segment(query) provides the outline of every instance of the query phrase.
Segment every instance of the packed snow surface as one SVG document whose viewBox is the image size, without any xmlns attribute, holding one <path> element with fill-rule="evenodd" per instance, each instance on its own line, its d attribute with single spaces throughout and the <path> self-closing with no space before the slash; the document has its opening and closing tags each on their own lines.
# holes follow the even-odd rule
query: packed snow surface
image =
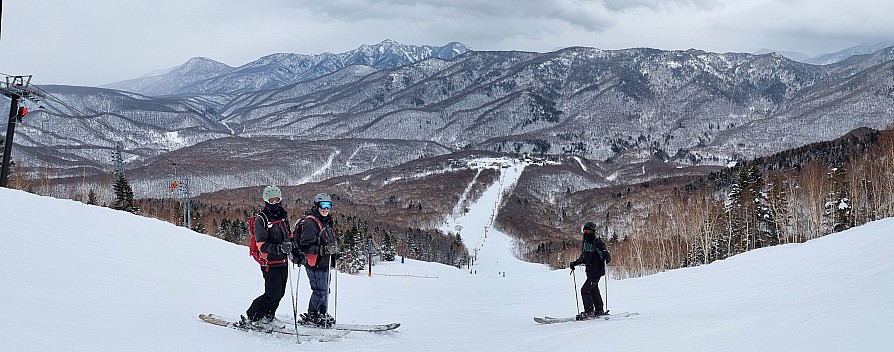
<svg viewBox="0 0 894 352">
<path fill-rule="evenodd" d="M 584 280 L 583 269 L 570 276 L 568 270 L 549 270 L 546 266 L 522 262 L 511 256 L 511 240 L 490 225 L 503 189 L 512 185 L 522 165 L 504 169 L 500 180 L 470 206 L 470 211 L 444 226 L 460 230 L 470 248 L 478 248 L 475 266 L 460 268 L 411 260 L 381 263 L 373 268 L 373 276 L 339 274 L 334 282 L 330 309 L 341 323 L 403 323 L 396 331 L 385 333 L 355 332 L 336 342 L 307 342 L 295 347 L 295 340 L 223 328 L 201 322 L 196 315 L 205 312 L 237 318 L 262 291 L 262 275 L 245 248 L 160 221 L 108 209 L 0 188 L 0 221 L 3 231 L 0 283 L 0 351 L 256 351 L 260 350 L 383 351 L 882 351 L 894 346 L 894 254 L 894 219 L 885 219 L 805 243 L 760 249 L 711 264 L 634 279 L 601 283 L 610 311 L 640 313 L 628 319 L 537 325 L 533 316 L 570 316 L 577 313 L 574 279 L 579 286 Z M 309 290 L 304 272 L 293 271 L 292 283 L 297 282 L 299 312 L 306 307 Z M 291 296 L 289 289 L 277 313 L 284 321 L 292 319 Z"/>
</svg>

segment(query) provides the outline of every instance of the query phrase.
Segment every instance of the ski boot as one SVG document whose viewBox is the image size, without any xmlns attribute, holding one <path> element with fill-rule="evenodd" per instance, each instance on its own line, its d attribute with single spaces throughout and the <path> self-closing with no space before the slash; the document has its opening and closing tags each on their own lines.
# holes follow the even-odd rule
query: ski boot
<svg viewBox="0 0 894 352">
<path fill-rule="evenodd" d="M 244 316 L 240 316 L 240 321 L 235 324 L 237 327 L 249 330 L 261 331 L 262 332 L 268 332 L 272 331 L 272 327 L 270 326 L 268 321 L 263 318 L 256 320 L 252 320 L 248 319 Z"/>
<path fill-rule="evenodd" d="M 330 315 L 325 313 L 321 313 L 319 316 L 319 321 L 318 325 L 325 327 L 330 327 L 335 324 L 335 318 Z"/>
<path fill-rule="evenodd" d="M 587 320 L 595 318 L 596 316 L 595 312 L 587 312 L 585 311 L 575 316 L 575 319 L 579 321 L 582 320 Z"/>
<path fill-rule="evenodd" d="M 265 322 L 269 325 L 269 327 L 274 329 L 279 328 L 277 329 L 282 329 L 286 328 L 287 324 L 273 315 L 265 315 L 261 320 Z"/>
<path fill-rule="evenodd" d="M 326 328 L 331 327 L 335 322 L 334 318 L 327 314 L 323 314 L 315 312 L 309 312 L 307 313 L 302 313 L 300 316 L 302 324 L 307 325 L 313 325 Z"/>
</svg>

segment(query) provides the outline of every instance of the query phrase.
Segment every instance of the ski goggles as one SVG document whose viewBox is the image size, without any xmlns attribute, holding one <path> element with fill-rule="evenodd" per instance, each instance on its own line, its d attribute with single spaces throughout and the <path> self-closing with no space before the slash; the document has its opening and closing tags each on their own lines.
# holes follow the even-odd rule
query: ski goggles
<svg viewBox="0 0 894 352">
<path fill-rule="evenodd" d="M 330 201 L 321 201 L 323 202 L 319 202 L 319 208 L 322 209 L 331 209 L 332 207 L 332 202 Z"/>
<path fill-rule="evenodd" d="M 279 197 L 271 197 L 266 200 L 268 204 L 276 204 L 281 202 L 281 198 Z"/>
</svg>

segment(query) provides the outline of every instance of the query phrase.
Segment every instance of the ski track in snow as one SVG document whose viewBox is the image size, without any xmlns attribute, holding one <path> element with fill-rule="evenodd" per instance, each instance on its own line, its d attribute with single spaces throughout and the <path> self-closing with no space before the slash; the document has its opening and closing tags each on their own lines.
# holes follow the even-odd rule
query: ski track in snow
<svg viewBox="0 0 894 352">
<path fill-rule="evenodd" d="M 299 183 L 300 184 L 306 183 L 311 181 L 317 176 L 321 175 L 330 168 L 333 162 L 335 157 L 341 153 L 339 150 L 335 150 L 329 157 L 325 164 L 321 166 L 318 170 L 315 171 L 310 175 L 300 180 Z"/>
<path fill-rule="evenodd" d="M 229 130 L 231 135 L 236 135 L 236 132 L 229 126 L 228 122 L 222 121 L 222 124 Z"/>
<path fill-rule="evenodd" d="M 478 168 L 477 172 L 471 181 L 467 186 L 457 202 L 454 207 L 451 215 L 455 217 L 455 216 L 459 215 L 463 208 L 463 205 L 471 189 L 474 185 L 478 177 L 481 173 L 482 169 Z"/>
<path fill-rule="evenodd" d="M 361 145 L 358 145 L 353 152 L 347 159 L 345 163 L 346 163 L 346 166 L 350 167 L 352 166 L 351 161 L 361 150 L 365 148 L 365 145 Z"/>
<path fill-rule="evenodd" d="M 583 171 L 586 172 L 588 171 L 586 166 L 583 163 L 580 157 L 574 156 L 576 157 L 573 157 L 578 163 Z"/>
</svg>

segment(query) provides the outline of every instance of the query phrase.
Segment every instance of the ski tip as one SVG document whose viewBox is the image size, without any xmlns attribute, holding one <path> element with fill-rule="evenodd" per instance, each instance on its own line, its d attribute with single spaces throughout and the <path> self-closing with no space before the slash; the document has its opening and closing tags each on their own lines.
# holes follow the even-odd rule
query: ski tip
<svg viewBox="0 0 894 352">
<path fill-rule="evenodd" d="M 536 323 L 541 324 L 545 324 L 549 323 L 548 317 L 534 317 L 533 319 Z"/>
</svg>

